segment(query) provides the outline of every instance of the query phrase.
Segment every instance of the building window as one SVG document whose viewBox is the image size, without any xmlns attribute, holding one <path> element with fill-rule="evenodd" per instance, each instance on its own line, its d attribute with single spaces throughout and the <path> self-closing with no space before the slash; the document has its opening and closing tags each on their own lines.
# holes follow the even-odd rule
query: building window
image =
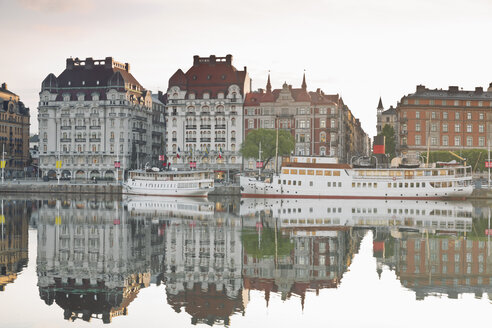
<svg viewBox="0 0 492 328">
<path fill-rule="evenodd" d="M 461 142 L 461 140 L 460 136 L 455 136 L 454 141 L 454 145 L 456 146 L 460 146 Z"/>
<path fill-rule="evenodd" d="M 436 112 L 432 112 L 431 114 L 431 118 L 434 119 L 436 118 Z M 432 100 L 432 104 L 433 106 L 433 102 Z"/>
<path fill-rule="evenodd" d="M 454 128 L 455 132 L 460 132 L 460 124 L 455 124 L 455 130 Z"/>
<path fill-rule="evenodd" d="M 479 127 L 479 133 L 483 133 L 484 131 L 484 125 L 480 124 Z"/>
<path fill-rule="evenodd" d="M 432 132 L 436 132 L 437 130 L 437 124 L 436 123 L 432 123 L 431 126 L 431 130 Z"/>
<path fill-rule="evenodd" d="M 325 128 L 326 126 L 326 121 L 324 120 L 320 120 L 320 128 Z"/>
<path fill-rule="evenodd" d="M 467 132 L 470 133 L 472 132 L 472 124 L 467 124 Z"/>
<path fill-rule="evenodd" d="M 254 123 L 253 119 L 249 119 L 248 122 L 248 127 L 249 129 L 253 129 L 254 127 Z"/>
<path fill-rule="evenodd" d="M 320 134 L 320 142 L 325 143 L 326 141 L 326 133 L 322 132 Z"/>
<path fill-rule="evenodd" d="M 420 112 L 418 111 L 416 111 L 415 117 L 416 119 L 420 119 Z"/>
<path fill-rule="evenodd" d="M 436 137 L 432 137 L 431 140 L 431 145 L 435 146 L 438 145 L 437 140 L 437 138 Z"/>
<path fill-rule="evenodd" d="M 448 132 L 448 124 L 447 123 L 443 123 L 442 127 L 442 131 L 444 132 Z"/>
<path fill-rule="evenodd" d="M 484 113 L 479 113 L 479 119 L 482 120 L 484 119 Z"/>
<path fill-rule="evenodd" d="M 443 136 L 442 139 L 442 145 L 444 146 L 448 146 L 448 136 Z"/>
<path fill-rule="evenodd" d="M 454 101 L 454 106 L 459 106 L 459 101 L 457 100 Z"/>
<path fill-rule="evenodd" d="M 443 119 L 446 119 L 447 121 L 448 117 L 448 113 L 447 112 L 443 112 Z M 444 103 L 446 102 L 444 101 L 443 101 Z"/>
<path fill-rule="evenodd" d="M 455 114 L 455 119 L 458 120 L 460 119 L 460 114 L 461 113 L 457 112 Z"/>
<path fill-rule="evenodd" d="M 467 112 L 467 119 L 470 120 L 472 119 L 472 113 L 471 112 Z"/>
<path fill-rule="evenodd" d="M 485 138 L 483 137 L 479 137 L 479 145 L 480 147 L 484 147 L 485 145 Z"/>
<path fill-rule="evenodd" d="M 421 137 L 420 135 L 416 135 L 415 138 L 415 145 L 421 145 Z"/>
<path fill-rule="evenodd" d="M 469 147 L 473 146 L 473 137 L 471 136 L 467 136 L 467 146 Z"/>
<path fill-rule="evenodd" d="M 429 100 L 429 105 L 434 105 L 434 100 Z"/>
</svg>

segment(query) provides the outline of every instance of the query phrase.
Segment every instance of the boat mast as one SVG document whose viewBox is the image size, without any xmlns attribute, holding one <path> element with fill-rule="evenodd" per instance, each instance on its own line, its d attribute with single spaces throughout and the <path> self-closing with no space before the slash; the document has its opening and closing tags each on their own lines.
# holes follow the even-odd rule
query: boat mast
<svg viewBox="0 0 492 328">
<path fill-rule="evenodd" d="M 275 175 L 278 175 L 278 149 L 279 135 L 278 118 L 277 116 L 276 119 L 276 140 L 275 157 Z"/>
</svg>

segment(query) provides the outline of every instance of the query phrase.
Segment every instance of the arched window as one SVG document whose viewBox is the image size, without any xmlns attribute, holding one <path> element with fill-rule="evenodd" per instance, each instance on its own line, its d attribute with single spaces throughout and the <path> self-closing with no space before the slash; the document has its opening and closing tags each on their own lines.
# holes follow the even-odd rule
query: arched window
<svg viewBox="0 0 492 328">
<path fill-rule="evenodd" d="M 322 143 L 326 142 L 326 134 L 325 132 L 321 132 L 320 135 L 320 142 L 324 142 Z"/>
</svg>

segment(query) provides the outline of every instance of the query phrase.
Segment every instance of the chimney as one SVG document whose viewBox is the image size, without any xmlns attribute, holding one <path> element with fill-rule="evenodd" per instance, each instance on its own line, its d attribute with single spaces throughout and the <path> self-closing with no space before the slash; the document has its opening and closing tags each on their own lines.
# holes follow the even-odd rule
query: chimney
<svg viewBox="0 0 492 328">
<path fill-rule="evenodd" d="M 319 96 L 321 93 L 321 89 L 319 88 L 317 88 L 316 92 Z"/>
<path fill-rule="evenodd" d="M 424 85 L 417 85 L 416 92 L 416 93 L 420 93 L 425 91 L 426 89 Z"/>
<path fill-rule="evenodd" d="M 113 67 L 113 58 L 111 57 L 106 57 L 105 59 L 105 63 L 104 68 L 108 69 L 112 69 Z"/>
<path fill-rule="evenodd" d="M 247 73 L 247 68 L 248 67 L 244 66 L 244 72 Z"/>
<path fill-rule="evenodd" d="M 193 66 L 195 66 L 199 65 L 199 57 L 198 55 L 194 55 L 193 58 Z"/>
<path fill-rule="evenodd" d="M 2 88 L 3 89 L 7 90 L 7 85 L 4 81 L 4 84 L 3 82 L 1 86 Z"/>
<path fill-rule="evenodd" d="M 232 55 L 228 54 L 227 56 L 226 54 L 226 64 L 231 65 L 232 65 Z"/>
<path fill-rule="evenodd" d="M 214 55 L 210 55 L 209 60 L 210 64 L 215 64 L 216 62 L 216 56 Z"/>
<path fill-rule="evenodd" d="M 475 93 L 479 94 L 483 93 L 483 87 L 476 87 L 475 89 Z"/>
<path fill-rule="evenodd" d="M 93 58 L 91 57 L 87 57 L 85 60 L 85 69 L 92 69 L 94 64 Z"/>
<path fill-rule="evenodd" d="M 128 72 L 130 72 L 130 64 L 129 63 L 125 63 L 125 70 Z"/>
<path fill-rule="evenodd" d="M 489 85 L 488 90 L 487 88 L 487 92 L 492 92 L 492 81 Z"/>
<path fill-rule="evenodd" d="M 162 91 L 158 91 L 158 99 L 161 100 L 163 96 L 163 92 Z"/>
<path fill-rule="evenodd" d="M 458 86 L 449 86 L 448 91 L 450 93 L 457 93 L 459 90 Z"/>
<path fill-rule="evenodd" d="M 264 91 L 264 89 L 260 88 L 258 90 L 259 93 L 263 93 Z"/>
<path fill-rule="evenodd" d="M 67 58 L 66 61 L 66 69 L 71 70 L 73 69 L 74 65 L 74 60 L 71 58 Z"/>
</svg>

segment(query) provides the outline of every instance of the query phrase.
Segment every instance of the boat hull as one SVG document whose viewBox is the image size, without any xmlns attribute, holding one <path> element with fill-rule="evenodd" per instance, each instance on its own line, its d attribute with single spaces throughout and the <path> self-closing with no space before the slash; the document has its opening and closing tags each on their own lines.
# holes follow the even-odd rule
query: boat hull
<svg viewBox="0 0 492 328">
<path fill-rule="evenodd" d="M 196 189 L 192 188 L 188 189 L 183 188 L 177 189 L 158 189 L 138 188 L 125 186 L 123 193 L 131 195 L 149 195 L 153 196 L 176 197 L 207 197 L 210 192 L 214 190 L 214 188 L 210 188 Z"/>
</svg>

